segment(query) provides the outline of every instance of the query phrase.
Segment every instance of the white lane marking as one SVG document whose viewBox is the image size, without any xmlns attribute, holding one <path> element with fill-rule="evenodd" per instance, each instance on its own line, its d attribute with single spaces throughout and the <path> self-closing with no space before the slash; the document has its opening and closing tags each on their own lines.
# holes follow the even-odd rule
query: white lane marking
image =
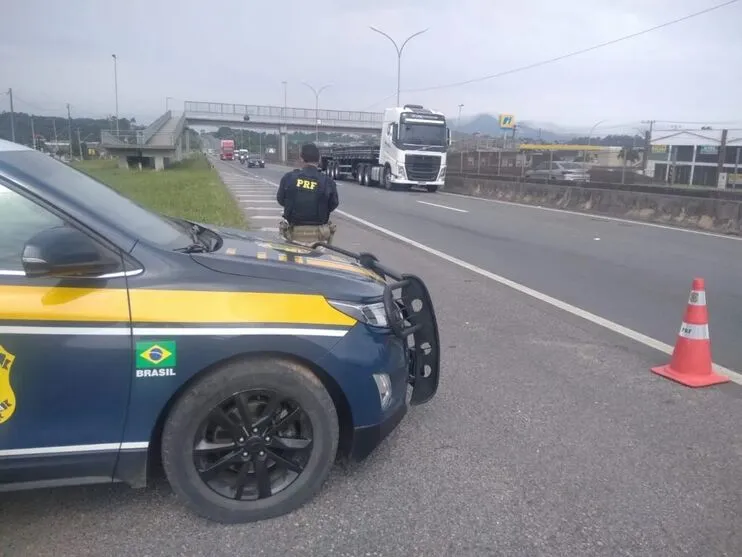
<svg viewBox="0 0 742 557">
<path fill-rule="evenodd" d="M 264 211 L 281 211 L 284 209 L 280 206 L 276 207 L 257 207 L 248 206 L 242 208 L 247 210 Z"/>
<path fill-rule="evenodd" d="M 504 285 L 546 303 L 619 334 L 669 355 L 673 352 L 674 347 L 587 311 L 552 297 L 511 280 L 493 273 L 428 246 L 340 210 L 335 211 L 350 219 L 447 261 Z M 729 377 L 733 381 L 742 385 L 742 374 L 714 363 L 714 366 L 718 372 Z"/>
<path fill-rule="evenodd" d="M 639 332 L 557 299 L 506 278 L 493 273 L 399 234 L 338 209 L 336 212 L 352 220 L 445 260 L 543 302 L 638 342 L 668 355 L 672 354 L 674 347 Z M 714 363 L 714 367 L 717 372 L 727 376 L 731 381 L 742 385 L 742 374 Z M 276 188 L 277 184 L 264 180 Z M 675 230 L 672 226 L 667 228 Z"/>
<path fill-rule="evenodd" d="M 280 218 L 280 215 L 266 216 L 268 215 L 257 215 L 253 216 L 250 216 L 251 219 L 258 219 L 271 220 L 275 220 Z"/>
<path fill-rule="evenodd" d="M 417 203 L 423 204 L 436 207 L 450 210 L 464 213 L 468 213 L 470 211 L 447 206 L 429 202 L 423 201 L 418 200 Z"/>
<path fill-rule="evenodd" d="M 440 191 L 439 194 L 457 197 L 477 201 L 482 201 L 499 204 L 558 213 L 584 217 L 613 222 L 620 222 L 667 230 L 695 234 L 717 238 L 731 240 L 742 241 L 742 236 L 735 236 L 716 233 L 653 223 L 616 217 L 612 217 L 591 213 L 560 209 L 507 201 L 497 200 Z"/>
<path fill-rule="evenodd" d="M 266 200 L 248 199 L 240 198 L 239 201 L 244 204 L 245 203 L 254 203 L 258 204 L 261 203 L 272 204 L 276 204 L 276 200 Z"/>
<path fill-rule="evenodd" d="M 262 227 L 257 230 L 263 231 L 274 232 L 278 232 L 280 228 L 276 227 Z"/>
</svg>

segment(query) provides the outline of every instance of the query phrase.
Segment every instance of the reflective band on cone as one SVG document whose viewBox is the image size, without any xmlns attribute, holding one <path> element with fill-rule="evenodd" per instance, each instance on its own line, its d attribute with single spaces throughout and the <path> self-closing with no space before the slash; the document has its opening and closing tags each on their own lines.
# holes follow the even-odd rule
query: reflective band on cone
<svg viewBox="0 0 742 557">
<path fill-rule="evenodd" d="M 711 350 L 704 281 L 697 277 L 694 281 L 683 321 L 678 334 L 675 347 L 669 364 L 652 368 L 653 372 L 690 387 L 700 387 L 729 382 L 731 379 L 713 372 L 712 365 Z"/>
</svg>

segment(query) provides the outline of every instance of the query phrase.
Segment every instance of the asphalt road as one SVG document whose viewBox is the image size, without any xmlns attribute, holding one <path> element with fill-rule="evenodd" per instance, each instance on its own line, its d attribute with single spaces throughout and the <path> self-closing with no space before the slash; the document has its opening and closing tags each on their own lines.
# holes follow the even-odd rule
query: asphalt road
<svg viewBox="0 0 742 557">
<path fill-rule="evenodd" d="M 368 188 L 349 181 L 340 181 L 340 209 L 497 274 L 671 345 L 675 343 L 693 278 L 702 276 L 706 282 L 714 362 L 733 370 L 742 371 L 742 344 L 740 337 L 742 318 L 742 240 L 586 216 L 501 203 L 441 193 L 414 192 L 390 192 L 376 188 Z M 250 173 L 277 183 L 287 167 L 270 166 L 265 169 L 253 169 Z"/>
<path fill-rule="evenodd" d="M 741 516 L 742 388 L 735 383 L 694 391 L 650 373 L 648 367 L 666 361 L 662 354 L 418 250 L 338 217 L 338 242 L 350 248 L 378 253 L 386 264 L 424 277 L 436 303 L 441 332 L 443 373 L 438 396 L 425 406 L 414 408 L 400 426 L 364 463 L 336 468 L 318 498 L 292 515 L 251 525 L 223 526 L 204 521 L 182 510 L 163 481 L 151 489 L 135 491 L 123 486 L 80 487 L 4 494 L 0 500 L 0 555 L 71 556 L 273 555 L 338 556 L 570 556 L 738 556 L 742 545 Z M 352 186 L 340 186 L 345 210 L 352 211 Z M 436 222 L 433 215 L 418 221 Z"/>
</svg>

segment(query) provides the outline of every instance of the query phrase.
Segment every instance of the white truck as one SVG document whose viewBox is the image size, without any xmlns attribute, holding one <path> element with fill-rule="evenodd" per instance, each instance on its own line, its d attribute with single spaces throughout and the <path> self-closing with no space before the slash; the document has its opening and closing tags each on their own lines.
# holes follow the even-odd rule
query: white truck
<svg viewBox="0 0 742 557">
<path fill-rule="evenodd" d="M 451 134 L 444 114 L 418 105 L 407 104 L 402 107 L 387 108 L 384 112 L 380 141 L 373 145 L 347 146 L 335 146 L 322 153 L 320 165 L 333 179 L 341 180 L 348 175 L 364 186 L 379 186 L 389 189 L 409 189 L 420 186 L 432 193 L 445 183 L 447 152 L 451 139 Z"/>
</svg>

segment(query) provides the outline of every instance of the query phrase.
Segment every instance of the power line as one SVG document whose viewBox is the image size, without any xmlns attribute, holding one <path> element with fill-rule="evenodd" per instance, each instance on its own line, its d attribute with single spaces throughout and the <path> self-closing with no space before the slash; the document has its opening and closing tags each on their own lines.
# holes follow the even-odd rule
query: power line
<svg viewBox="0 0 742 557">
<path fill-rule="evenodd" d="M 729 0 L 722 3 L 652 27 L 621 37 L 562 55 L 537 62 L 481 77 L 442 85 L 405 90 L 404 92 L 422 92 L 455 87 L 488 80 L 524 71 L 559 61 L 631 39 L 705 14 L 722 8 L 735 3 L 740 0 Z M 394 96 L 390 95 L 368 107 L 370 108 Z"/>
</svg>

